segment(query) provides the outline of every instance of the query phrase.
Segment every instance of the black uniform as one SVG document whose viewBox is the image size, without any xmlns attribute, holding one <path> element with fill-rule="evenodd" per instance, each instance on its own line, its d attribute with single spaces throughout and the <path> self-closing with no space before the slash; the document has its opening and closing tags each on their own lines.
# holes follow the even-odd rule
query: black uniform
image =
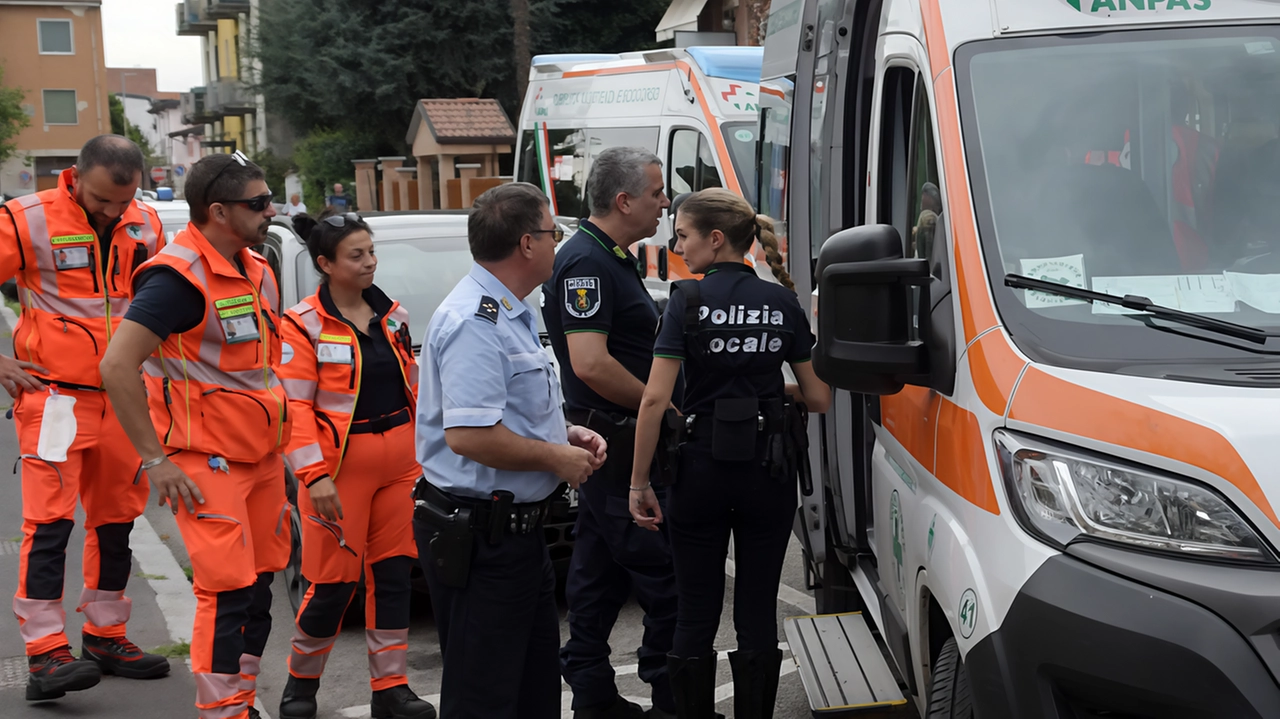
<svg viewBox="0 0 1280 719">
<path fill-rule="evenodd" d="M 686 291 L 673 291 L 658 333 L 654 356 L 684 360 L 687 439 L 681 447 L 678 475 L 666 509 L 679 589 L 679 618 L 672 652 L 675 672 L 682 659 L 700 658 L 706 678 L 714 675 L 714 642 L 722 609 L 725 580 L 724 569 L 730 535 L 734 537 L 736 564 L 734 615 L 738 652 L 730 655 L 737 686 L 740 681 L 739 663 L 762 663 L 770 667 L 775 691 L 780 654 L 777 648 L 776 595 L 797 503 L 795 474 L 780 475 L 770 464 L 771 443 L 778 441 L 785 384 L 781 364 L 809 361 L 814 339 L 794 291 L 758 278 L 751 267 L 742 263 L 720 263 L 710 267 L 696 287 L 701 296 L 697 327 L 686 327 Z M 765 687 L 771 672 L 764 668 L 749 686 Z M 685 682 L 680 678 L 677 694 L 684 697 Z"/>
<path fill-rule="evenodd" d="M 638 676 L 651 685 L 654 706 L 673 713 L 674 701 L 666 675 L 665 656 L 670 649 L 676 621 L 675 579 L 666 534 L 642 530 L 631 521 L 628 501 L 636 411 L 611 402 L 590 389 L 574 372 L 565 336 L 579 331 L 607 334 L 608 353 L 641 381 L 646 382 L 652 363 L 654 335 L 660 316 L 637 271 L 635 260 L 594 224 L 584 220 L 578 232 L 558 251 L 553 276 L 544 287 L 544 319 L 555 353 L 561 365 L 567 420 L 599 432 L 609 443 L 607 461 L 579 490 L 579 510 L 575 530 L 575 544 L 565 584 L 571 637 L 560 652 L 562 674 L 574 693 L 574 710 L 608 704 L 618 696 L 610 660 L 609 636 L 619 611 L 633 592 L 646 613 L 645 632 L 639 655 Z"/>
</svg>

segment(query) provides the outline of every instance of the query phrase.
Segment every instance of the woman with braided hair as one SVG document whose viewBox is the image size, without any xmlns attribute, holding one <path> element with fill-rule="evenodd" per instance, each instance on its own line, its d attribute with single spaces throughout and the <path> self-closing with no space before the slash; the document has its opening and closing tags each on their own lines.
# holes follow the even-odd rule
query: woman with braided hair
<svg viewBox="0 0 1280 719">
<path fill-rule="evenodd" d="M 735 719 L 769 719 L 772 715 L 782 655 L 778 647 L 775 599 L 797 503 L 796 467 L 783 450 L 789 418 L 802 416 L 787 401 L 803 402 L 811 411 L 826 411 L 830 389 L 817 378 L 809 361 L 814 339 L 781 258 L 771 220 L 756 214 L 745 199 L 722 189 L 706 189 L 684 200 L 675 217 L 676 251 L 703 280 L 676 283 L 659 326 L 653 363 L 637 419 L 630 499 L 631 514 L 639 526 L 656 531 L 658 523 L 668 522 L 679 597 L 677 624 L 668 669 L 680 719 L 713 719 L 715 712 L 716 635 L 724 597 L 724 567 L 730 535 L 734 538 L 737 564 L 733 613 L 739 647 L 729 655 L 734 681 Z M 657 444 L 664 410 L 668 407 L 683 362 L 686 384 L 677 477 L 668 495 L 665 518 L 649 482 L 649 469 Z M 780 284 L 759 278 L 743 258 L 758 239 Z M 782 363 L 790 363 L 799 385 L 785 385 Z"/>
</svg>

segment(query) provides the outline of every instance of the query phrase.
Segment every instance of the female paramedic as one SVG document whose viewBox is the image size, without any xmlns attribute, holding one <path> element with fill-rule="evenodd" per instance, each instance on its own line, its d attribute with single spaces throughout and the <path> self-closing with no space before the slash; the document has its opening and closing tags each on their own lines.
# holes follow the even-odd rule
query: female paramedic
<svg viewBox="0 0 1280 719">
<path fill-rule="evenodd" d="M 638 525 L 655 530 L 664 517 L 649 482 L 650 466 L 682 361 L 685 366 L 684 416 L 674 424 L 679 447 L 678 471 L 666 505 L 679 597 L 677 626 L 668 666 L 680 719 L 714 718 L 716 654 L 713 645 L 722 609 L 727 548 L 732 531 L 737 562 L 734 615 L 738 649 L 729 655 L 733 675 L 735 719 L 768 719 L 772 717 L 782 654 L 778 647 L 775 598 L 797 505 L 795 443 L 788 441 L 790 429 L 800 426 L 801 410 L 785 400 L 788 393 L 816 412 L 827 410 L 830 389 L 817 378 L 809 361 L 814 339 L 779 255 L 770 219 L 756 215 L 746 200 L 724 189 L 705 189 L 684 201 L 675 219 L 678 253 L 703 280 L 682 282 L 672 294 L 659 327 L 651 372 L 639 412 L 631 487 L 631 512 Z M 743 257 L 758 237 L 780 285 L 758 278 Z M 782 363 L 790 363 L 799 385 L 785 385 Z"/>
<path fill-rule="evenodd" d="M 316 715 L 318 681 L 363 572 L 367 591 L 365 630 L 372 690 L 371 713 L 376 718 L 435 719 L 436 710 L 408 689 L 406 655 L 410 608 L 410 570 L 417 556 L 412 530 L 412 490 L 421 470 L 415 458 L 413 417 L 418 377 L 405 309 L 372 284 L 377 263 L 370 228 L 357 214 L 345 213 L 321 218 L 309 235 L 306 247 L 322 279 L 317 292 L 287 311 L 282 323 L 283 351 L 279 372 L 295 416 L 295 431 L 285 458 L 299 481 L 298 506 L 302 519 L 302 575 L 312 582 L 296 618 L 287 680 L 278 715 L 282 719 L 313 719 Z"/>
</svg>

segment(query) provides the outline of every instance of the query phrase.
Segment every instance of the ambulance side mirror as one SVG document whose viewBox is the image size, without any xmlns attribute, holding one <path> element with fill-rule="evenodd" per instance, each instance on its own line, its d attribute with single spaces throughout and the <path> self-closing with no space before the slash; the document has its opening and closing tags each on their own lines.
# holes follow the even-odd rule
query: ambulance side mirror
<svg viewBox="0 0 1280 719">
<path fill-rule="evenodd" d="M 667 281 L 669 275 L 668 260 L 668 248 L 664 245 L 659 245 L 657 249 L 658 254 L 657 259 L 657 273 L 659 281 Z"/>
<path fill-rule="evenodd" d="M 818 285 L 817 342 L 813 353 L 814 368 L 819 377 L 832 386 L 857 393 L 881 395 L 895 394 L 906 384 L 927 384 L 929 371 L 928 353 L 921 337 L 927 337 L 928 313 L 919 313 L 917 307 L 929 307 L 928 294 L 929 271 L 927 259 L 904 258 L 901 237 L 895 228 L 887 225 L 868 225 L 843 230 L 831 236 L 821 247 L 817 264 Z"/>
</svg>

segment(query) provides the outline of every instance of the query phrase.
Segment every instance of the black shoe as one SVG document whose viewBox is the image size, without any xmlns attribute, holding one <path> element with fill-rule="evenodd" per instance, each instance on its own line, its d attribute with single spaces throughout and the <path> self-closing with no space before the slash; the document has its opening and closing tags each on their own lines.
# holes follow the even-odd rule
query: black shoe
<svg viewBox="0 0 1280 719">
<path fill-rule="evenodd" d="M 248 711 L 249 719 L 261 719 L 261 715 L 253 706 L 249 706 Z"/>
<path fill-rule="evenodd" d="M 654 706 L 648 710 L 646 715 L 647 719 L 677 719 L 677 715 L 674 713 L 666 711 L 658 707 Z"/>
<path fill-rule="evenodd" d="M 282 696 L 279 712 L 280 719 L 315 719 L 317 712 L 316 694 L 319 686 L 319 678 L 304 679 L 289 675 Z"/>
<path fill-rule="evenodd" d="M 772 719 L 779 680 L 779 672 L 783 655 L 781 649 L 762 651 L 750 651 L 742 650 L 729 653 L 734 685 L 734 719 Z"/>
<path fill-rule="evenodd" d="M 574 710 L 573 719 L 646 719 L 647 715 L 644 709 L 639 705 L 624 699 L 620 696 L 615 696 L 613 701 L 582 709 Z"/>
<path fill-rule="evenodd" d="M 65 645 L 49 652 L 28 657 L 29 665 L 29 679 L 26 691 L 26 700 L 31 701 L 39 701 L 55 699 L 63 696 L 69 691 L 77 691 L 91 688 L 100 682 L 102 675 L 101 669 L 92 661 L 78 660 L 71 654 L 69 646 Z"/>
<path fill-rule="evenodd" d="M 113 675 L 135 679 L 150 679 L 167 675 L 170 670 L 169 660 L 164 656 L 146 653 L 125 637 L 101 637 L 83 632 L 82 637 L 82 658 L 93 662 L 98 665 L 103 675 Z"/>
<path fill-rule="evenodd" d="M 420 698 L 406 685 L 399 685 L 373 692 L 371 702 L 371 719 L 436 719 L 437 715 L 435 707 Z"/>
<path fill-rule="evenodd" d="M 676 704 L 676 712 L 679 719 L 724 719 L 722 715 L 715 712 L 715 677 L 717 656 L 712 656 L 685 659 L 671 655 L 667 656 L 668 674 Z"/>
</svg>

